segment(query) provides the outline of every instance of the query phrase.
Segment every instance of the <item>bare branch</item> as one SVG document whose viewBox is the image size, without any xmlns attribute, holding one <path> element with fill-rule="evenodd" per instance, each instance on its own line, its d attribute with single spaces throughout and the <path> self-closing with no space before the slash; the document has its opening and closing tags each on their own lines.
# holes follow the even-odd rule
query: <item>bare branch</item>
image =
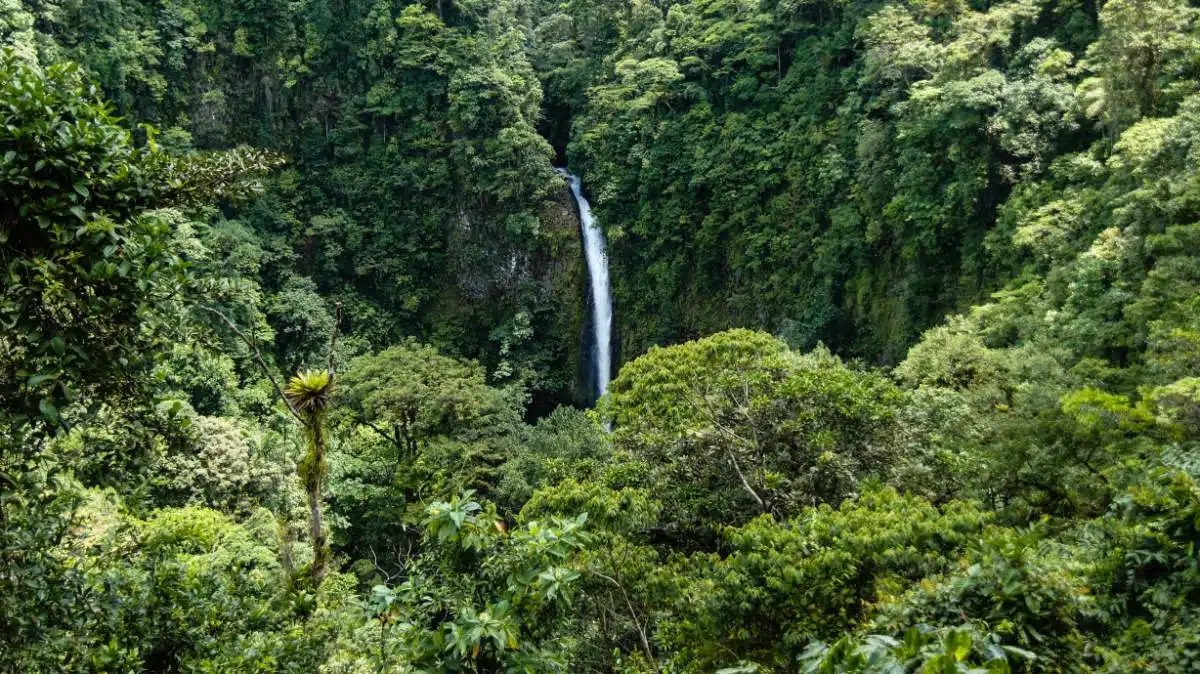
<svg viewBox="0 0 1200 674">
<path fill-rule="evenodd" d="M 732 439 L 735 444 L 740 444 L 757 449 L 761 446 L 756 440 L 750 440 L 743 437 L 732 428 L 721 423 L 717 412 L 713 407 L 708 394 L 700 396 L 710 422 L 717 430 Z M 755 501 L 763 512 L 770 512 L 770 507 L 751 485 L 742 470 L 736 458 L 734 448 L 726 448 L 725 452 L 744 488 Z M 736 408 L 737 400 L 731 400 Z M 748 385 L 745 393 L 749 396 Z"/>
<path fill-rule="evenodd" d="M 368 546 L 372 559 L 372 563 L 375 570 L 383 576 L 385 584 L 389 584 L 401 574 L 393 574 L 388 572 L 379 564 L 376 552 L 373 546 Z"/>
<path fill-rule="evenodd" d="M 305 422 L 285 396 L 282 388 L 266 363 L 255 342 L 241 331 L 232 320 L 216 309 L 202 305 L 197 305 L 200 309 L 216 316 L 235 334 L 244 342 L 251 351 L 260 369 L 273 385 L 280 399 L 294 418 L 304 427 Z"/>
<path fill-rule="evenodd" d="M 627 593 L 622 584 L 612 577 L 595 570 L 589 570 L 589 572 L 598 577 L 609 582 L 618 589 L 622 596 L 638 634 L 642 646 L 650 664 L 655 666 L 657 662 L 647 636 L 646 629 L 637 617 L 637 613 Z"/>
<path fill-rule="evenodd" d="M 741 469 L 732 450 L 727 450 L 727 455 L 735 471 L 739 477 L 745 490 L 750 494 L 764 512 L 768 512 L 769 508 L 765 502 L 757 493 L 750 484 Z"/>
<path fill-rule="evenodd" d="M 364 418 L 363 417 L 362 422 L 381 437 L 389 441 L 398 451 L 403 452 L 404 448 L 400 442 L 394 437 L 374 423 Z"/>
<path fill-rule="evenodd" d="M 334 379 L 336 367 L 335 366 L 335 350 L 342 314 L 343 305 L 340 301 L 335 304 L 335 320 L 331 335 L 328 356 L 328 362 L 327 369 L 331 383 Z"/>
</svg>

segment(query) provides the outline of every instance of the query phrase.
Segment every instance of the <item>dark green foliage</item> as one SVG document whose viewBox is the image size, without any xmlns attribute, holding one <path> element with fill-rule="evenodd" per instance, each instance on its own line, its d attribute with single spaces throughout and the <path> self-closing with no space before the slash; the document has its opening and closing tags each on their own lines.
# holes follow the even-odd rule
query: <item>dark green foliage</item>
<svg viewBox="0 0 1200 674">
<path fill-rule="evenodd" d="M 553 58 L 546 69 L 551 94 L 574 114 L 569 155 L 589 186 L 599 220 L 608 230 L 626 352 L 740 325 L 776 330 L 801 347 L 823 340 L 837 350 L 891 363 L 944 313 L 984 299 L 1031 263 L 1052 261 L 1082 231 L 1098 233 L 1107 219 L 1089 218 L 1081 204 L 1044 188 L 1045 179 L 1078 184 L 1088 169 L 1063 163 L 1064 156 L 1101 162 L 1142 119 L 1168 116 L 1188 106 L 1185 93 L 1196 75 L 1194 11 L 1179 1 L 1106 3 L 1101 11 L 1061 2 L 949 3 L 748 3 L 726 0 L 674 3 L 668 10 L 638 2 L 606 16 L 620 38 L 615 46 L 563 40 L 555 48 L 572 56 L 569 68 Z M 586 85 L 569 94 L 557 92 L 566 73 L 587 73 Z M 1012 240 L 1013 229 L 1035 219 L 1041 223 Z M 547 19 L 557 37 L 562 19 Z M 1073 155 L 1095 142 L 1095 152 Z"/>
<path fill-rule="evenodd" d="M 326 616 L 306 622 L 299 603 L 283 601 L 278 558 L 272 544 L 274 529 L 270 514 L 258 514 L 241 527 L 215 511 L 200 509 L 161 510 L 144 523 L 120 514 L 121 504 L 110 495 L 83 492 L 77 485 L 59 484 L 55 500 L 37 509 L 37 520 L 24 520 L 29 504 L 6 497 L 3 551 L 6 567 L 4 612 L 0 621 L 5 647 L 0 672 L 177 671 L 311 671 L 322 658 L 322 643 L 335 633 L 336 623 L 327 616 L 345 609 L 338 598 L 327 595 L 316 599 Z M 303 637 L 295 629 L 305 623 Z"/>
<path fill-rule="evenodd" d="M 556 241 L 575 228 L 573 217 L 555 197 L 566 188 L 550 169 L 551 147 L 536 131 L 542 90 L 523 47 L 527 9 L 521 2 L 439 9 L 401 0 L 325 3 L 256 2 L 236 7 L 198 0 L 152 3 L 139 0 L 107 0 L 102 3 L 68 2 L 56 8 L 28 7 L 33 31 L 13 35 L 44 62 L 72 58 L 93 76 L 123 117 L 167 129 L 158 140 L 174 149 L 223 148 L 245 143 L 287 153 L 293 165 L 270 182 L 264 198 L 235 213 L 284 258 L 264 272 L 264 286 L 280 294 L 265 307 L 286 349 L 293 369 L 306 364 L 308 333 L 321 334 L 322 313 L 314 292 L 336 296 L 349 308 L 346 330 L 381 348 L 403 336 L 416 336 L 449 352 L 483 359 L 492 366 L 508 361 L 512 376 L 530 380 L 551 394 L 569 391 L 568 357 L 579 328 L 571 316 L 579 309 L 572 289 L 551 286 L 565 264 L 579 265 L 577 251 Z M 497 328 L 523 323 L 525 335 Z"/>
<path fill-rule="evenodd" d="M 364 558 L 375 553 L 380 563 L 395 564 L 399 553 L 416 544 L 404 523 L 422 516 L 426 499 L 449 496 L 470 488 L 489 495 L 498 482 L 497 469 L 511 446 L 509 436 L 520 432 L 519 408 L 512 392 L 488 386 L 483 369 L 476 363 L 446 356 L 429 346 L 407 341 L 374 354 L 352 359 L 339 377 L 335 396 L 346 434 L 346 444 L 335 452 L 333 462 L 338 484 L 333 484 L 331 512 L 344 520 L 339 538 L 346 550 Z"/>
<path fill-rule="evenodd" d="M 565 479 L 592 479 L 612 464 L 613 452 L 609 436 L 598 423 L 585 412 L 567 407 L 559 407 L 551 414 L 512 439 L 511 456 L 500 468 L 496 491 L 497 503 L 519 512 L 533 494 L 541 488 L 558 483 Z"/>
<path fill-rule="evenodd" d="M 167 248 L 169 225 L 154 209 L 241 194 L 254 185 L 239 185 L 238 178 L 272 165 L 273 159 L 252 151 L 182 158 L 134 145 L 130 134 L 98 99 L 98 93 L 72 65 L 56 65 L 41 69 L 6 51 L 0 54 L 0 181 L 0 239 L 5 276 L 0 321 L 5 325 L 0 380 L 0 405 L 7 418 L 37 416 L 55 427 L 64 423 L 61 408 L 88 393 L 80 389 L 103 379 L 107 395 L 133 396 L 148 368 L 144 355 L 162 335 L 142 327 L 164 317 L 154 313 L 153 298 L 178 294 L 183 280 L 178 253 Z"/>
<path fill-rule="evenodd" d="M 474 440 L 503 432 L 506 426 L 516 423 L 514 405 L 504 391 L 488 386 L 483 369 L 476 363 L 443 356 L 434 348 L 408 341 L 373 355 L 360 357 L 350 363 L 339 384 L 339 404 L 354 421 L 367 425 L 392 445 L 399 458 L 411 460 L 439 439 Z"/>
<path fill-rule="evenodd" d="M 291 614 L 289 605 L 278 600 L 280 568 L 271 539 L 273 529 L 270 517 L 247 522 L 259 531 L 237 526 L 214 511 L 185 509 L 159 511 L 151 521 L 135 524 L 131 531 L 112 530 L 110 540 L 98 542 L 111 552 L 95 559 L 94 582 L 113 589 L 119 614 L 112 619 L 122 628 L 105 647 L 149 668 L 171 670 L 250 671 L 270 667 L 283 671 L 304 671 L 320 658 L 320 637 L 314 632 L 299 640 L 289 635 L 291 625 L 300 622 L 302 616 Z"/>
<path fill-rule="evenodd" d="M 1179 474 L 1165 473 L 1137 485 L 1115 501 L 1111 517 L 1101 521 L 1098 548 L 1102 555 L 1090 579 L 1101 598 L 1098 607 L 1101 614 L 1123 627 L 1112 649 L 1104 652 L 1106 672 L 1135 668 L 1156 672 L 1186 671 L 1195 665 L 1198 645 L 1195 638 L 1198 617 L 1195 604 L 1200 598 L 1200 565 L 1195 552 L 1200 542 L 1200 490 L 1194 480 Z"/>
<path fill-rule="evenodd" d="M 751 1 L 346 0 L 0 2 L 0 608 L 0 672 L 573 672 L 602 674 L 1195 672 L 1200 654 L 1200 209 L 1200 31 L 1196 9 L 1179 0 L 834 3 Z M 575 212 L 551 168 L 552 146 L 582 176 L 610 244 L 622 368 L 595 410 L 553 409 L 572 387 L 586 311 Z"/>
<path fill-rule="evenodd" d="M 861 672 L 877 672 L 914 671 L 949 674 L 972 673 L 1006 674 L 1022 664 L 1037 657 L 1033 654 L 1018 648 L 998 644 L 995 639 L 966 629 L 951 629 L 939 631 L 910 628 L 901 640 L 883 635 L 869 635 L 859 638 L 846 636 L 830 646 L 817 641 L 801 656 L 805 672 L 815 674 Z"/>
<path fill-rule="evenodd" d="M 876 617 L 870 629 L 896 633 L 913 624 L 953 627 L 968 623 L 993 635 L 1001 643 L 1037 653 L 1037 657 L 1019 667 L 1020 671 L 1043 672 L 1090 672 L 1085 646 L 1086 640 L 1079 626 L 1087 609 L 1088 598 L 1079 573 L 1073 573 L 1069 558 L 1062 558 L 1052 550 L 1039 549 L 1037 535 L 1004 531 L 986 538 L 967 554 L 960 568 L 948 578 L 940 581 L 928 581 L 884 609 L 882 617 Z"/>
<path fill-rule="evenodd" d="M 87 647 L 76 640 L 103 615 L 88 600 L 88 585 L 82 573 L 57 557 L 54 548 L 68 533 L 76 521 L 74 511 L 83 499 L 75 485 L 58 485 L 55 491 L 39 493 L 30 488 L 38 486 L 34 480 L 27 478 L 17 481 L 7 477 L 4 490 L 0 495 L 0 554 L 6 573 L 0 584 L 6 600 L 0 604 L 0 638 L 5 645 L 4 657 L 0 659 L 0 671 L 16 673 L 24 668 L 36 671 L 49 671 L 86 653 Z"/>
</svg>

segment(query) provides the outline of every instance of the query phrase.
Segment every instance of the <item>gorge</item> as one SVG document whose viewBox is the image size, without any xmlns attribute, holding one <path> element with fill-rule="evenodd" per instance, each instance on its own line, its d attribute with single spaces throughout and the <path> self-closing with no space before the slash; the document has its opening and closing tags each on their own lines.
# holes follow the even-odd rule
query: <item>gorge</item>
<svg viewBox="0 0 1200 674">
<path fill-rule="evenodd" d="M 1084 674 L 1196 674 L 1200 650 L 1200 0 L 0 0 L 0 673 L 559 674 Z"/>
</svg>

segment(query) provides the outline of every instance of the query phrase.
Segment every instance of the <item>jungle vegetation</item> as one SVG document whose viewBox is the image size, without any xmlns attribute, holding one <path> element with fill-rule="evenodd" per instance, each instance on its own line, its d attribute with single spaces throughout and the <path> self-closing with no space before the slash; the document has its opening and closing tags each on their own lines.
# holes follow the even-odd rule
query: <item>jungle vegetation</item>
<svg viewBox="0 0 1200 674">
<path fill-rule="evenodd" d="M 0 0 L 0 672 L 591 673 L 1187 673 L 1200 669 L 1200 15 L 1183 0 Z M 586 281 L 574 208 L 556 164 L 580 174 L 609 245 L 620 370 L 593 406 L 579 375 L 586 362 Z"/>
</svg>

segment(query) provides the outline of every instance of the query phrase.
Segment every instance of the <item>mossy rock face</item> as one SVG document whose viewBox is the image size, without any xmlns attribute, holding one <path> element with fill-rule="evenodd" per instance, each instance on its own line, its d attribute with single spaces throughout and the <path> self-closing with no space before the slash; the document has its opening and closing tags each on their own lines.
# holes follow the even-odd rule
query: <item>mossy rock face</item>
<svg viewBox="0 0 1200 674">
<path fill-rule="evenodd" d="M 539 258 L 537 267 L 553 298 L 553 304 L 557 310 L 549 337 L 564 347 L 562 367 L 563 387 L 554 393 L 563 400 L 582 405 L 589 402 L 591 386 L 587 360 L 583 356 L 590 330 L 590 299 L 586 265 L 583 253 L 578 210 L 569 188 L 565 184 L 541 213 L 544 257 Z"/>
<path fill-rule="evenodd" d="M 452 261 L 452 282 L 442 285 L 430 302 L 428 313 L 420 319 L 426 333 L 421 338 L 444 352 L 474 358 L 500 377 L 510 376 L 506 361 L 535 369 L 537 380 L 531 383 L 534 397 L 531 414 L 539 416 L 558 404 L 576 402 L 580 344 L 587 299 L 587 274 L 581 248 L 578 214 L 572 197 L 564 181 L 560 189 L 554 189 L 537 208 L 533 234 L 519 244 L 490 233 L 476 216 L 463 214 L 452 237 L 451 248 L 469 252 L 461 254 Z M 506 332 L 533 331 L 505 345 Z"/>
</svg>

